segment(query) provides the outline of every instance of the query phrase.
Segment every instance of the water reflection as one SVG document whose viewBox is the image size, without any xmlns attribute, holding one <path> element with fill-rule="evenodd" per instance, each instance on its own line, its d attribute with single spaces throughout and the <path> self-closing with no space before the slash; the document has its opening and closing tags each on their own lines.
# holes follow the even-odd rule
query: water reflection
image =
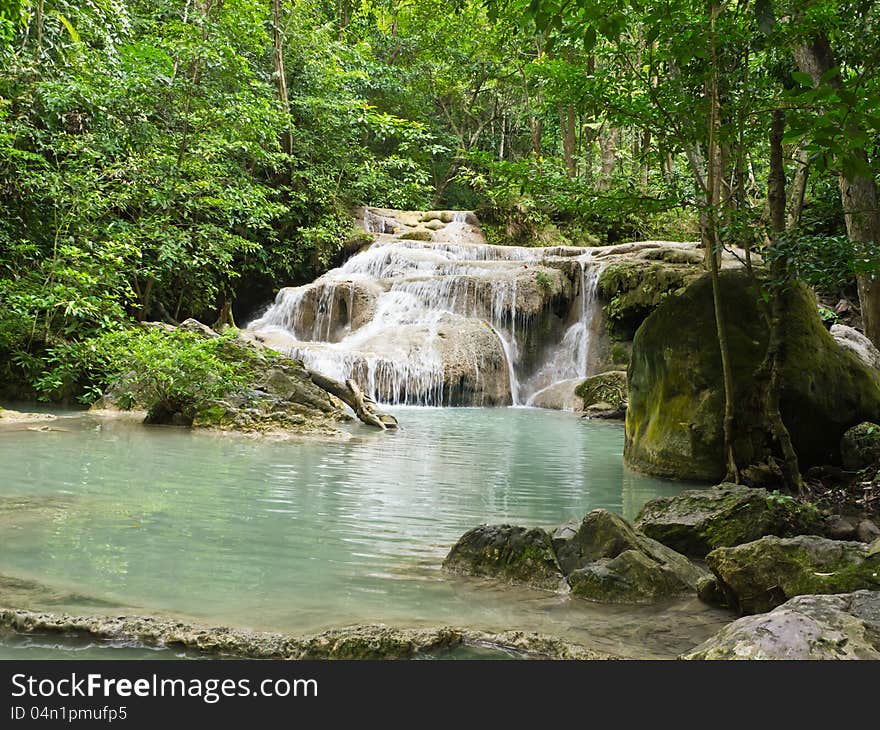
<svg viewBox="0 0 880 730">
<path fill-rule="evenodd" d="M 683 649 L 715 628 L 722 617 L 695 603 L 686 609 L 610 609 L 524 589 L 499 588 L 485 582 L 447 577 L 438 570 L 444 554 L 463 531 L 484 521 L 552 526 L 600 506 L 631 516 L 649 497 L 677 492 L 683 487 L 625 471 L 621 463 L 622 428 L 619 424 L 586 422 L 568 414 L 527 409 L 402 409 L 396 410 L 404 427 L 399 433 L 379 433 L 354 425 L 349 442 L 277 442 L 200 434 L 169 428 L 152 428 L 80 415 L 58 421 L 65 431 L 38 432 L 5 428 L 0 434 L 0 525 L 4 539 L 0 573 L 26 577 L 97 599 L 235 625 L 301 632 L 366 621 L 416 625 L 457 624 L 489 629 L 523 628 L 576 636 L 652 655 Z M 654 639 L 641 636 L 644 625 L 654 626 Z"/>
</svg>

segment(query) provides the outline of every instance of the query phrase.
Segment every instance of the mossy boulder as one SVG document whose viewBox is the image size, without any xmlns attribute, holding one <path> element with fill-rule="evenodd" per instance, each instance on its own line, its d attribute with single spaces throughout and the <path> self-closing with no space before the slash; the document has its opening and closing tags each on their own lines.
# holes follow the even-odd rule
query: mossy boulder
<svg viewBox="0 0 880 730">
<path fill-rule="evenodd" d="M 731 606 L 746 614 L 766 612 L 798 595 L 844 593 L 859 590 L 880 590 L 880 539 L 869 545 L 859 542 L 837 541 L 815 536 L 802 536 L 789 538 L 767 537 L 735 547 L 715 549 L 706 556 L 706 563 L 716 576 Z"/>
<path fill-rule="evenodd" d="M 609 371 L 586 378 L 575 390 L 575 394 L 582 399 L 584 410 L 599 403 L 604 403 L 616 409 L 626 409 L 627 399 L 626 371 Z"/>
<path fill-rule="evenodd" d="M 559 590 L 564 584 L 564 578 L 557 562 L 549 534 L 543 529 L 504 525 L 483 525 L 466 532 L 454 546 L 443 563 L 443 569 L 454 573 L 495 578 L 513 583 L 520 583 L 547 590 Z"/>
<path fill-rule="evenodd" d="M 652 603 L 663 599 L 694 592 L 697 586 L 668 565 L 657 562 L 639 550 L 626 550 L 614 558 L 602 558 L 571 573 L 568 579 L 573 594 L 591 600 L 604 603 L 624 603 L 629 604 Z"/>
<path fill-rule="evenodd" d="M 768 613 L 741 618 L 727 625 L 716 634 L 680 658 L 688 660 L 844 660 L 880 659 L 880 592 L 862 590 L 851 593 L 835 595 L 806 595 L 793 598 Z"/>
<path fill-rule="evenodd" d="M 556 529 L 553 535 L 553 543 L 560 567 L 567 576 L 574 594 L 594 601 L 614 603 L 647 603 L 672 596 L 696 592 L 699 581 L 709 574 L 683 556 L 639 532 L 622 518 L 606 510 L 593 510 L 579 523 L 568 523 Z"/>
<path fill-rule="evenodd" d="M 646 535 L 685 555 L 701 558 L 715 548 L 733 546 L 756 540 L 769 534 L 783 537 L 813 533 L 823 529 L 822 517 L 816 507 L 779 494 L 735 484 L 724 483 L 708 489 L 687 490 L 675 496 L 658 498 L 647 502 L 636 518 L 635 526 Z"/>
<path fill-rule="evenodd" d="M 863 422 L 847 430 L 842 437 L 840 447 L 843 466 L 849 469 L 859 470 L 867 467 L 880 459 L 880 425 L 869 422 Z"/>
<path fill-rule="evenodd" d="M 452 573 L 489 577 L 513 583 L 524 583 L 540 589 L 566 590 L 569 585 L 575 595 L 598 602 L 639 604 L 696 592 L 699 583 L 711 575 L 683 556 L 638 532 L 622 518 L 605 510 L 594 510 L 582 520 L 564 524 L 550 533 L 542 529 L 500 525 L 484 525 L 467 532 L 453 547 L 443 564 L 444 569 Z"/>
<path fill-rule="evenodd" d="M 724 393 L 710 277 L 702 276 L 678 295 L 666 299 L 644 322 L 636 334 L 628 376 L 628 402 L 624 456 L 628 464 L 640 471 L 666 477 L 718 482 L 724 476 L 723 419 Z M 783 308 L 786 313 L 783 349 L 786 354 L 781 371 L 780 410 L 803 468 L 840 461 L 840 438 L 849 427 L 880 414 L 880 377 L 851 353 L 842 349 L 821 323 L 812 294 L 806 287 L 794 286 L 784 295 Z M 738 404 L 738 452 L 762 454 L 765 447 L 765 423 L 748 406 L 748 397 L 758 391 L 755 374 L 766 353 L 768 333 L 759 290 L 744 271 L 730 270 L 722 272 L 722 298 Z"/>
<path fill-rule="evenodd" d="M 689 283 L 700 276 L 699 253 L 695 262 L 691 257 L 694 252 L 684 251 L 666 251 L 659 248 L 654 260 L 649 259 L 650 252 L 637 259 L 616 261 L 602 269 L 598 284 L 599 292 L 606 303 L 604 309 L 612 332 L 620 338 L 631 339 L 641 323 L 658 305 L 671 295 L 683 292 Z M 673 259 L 664 261 L 664 256 Z"/>
</svg>

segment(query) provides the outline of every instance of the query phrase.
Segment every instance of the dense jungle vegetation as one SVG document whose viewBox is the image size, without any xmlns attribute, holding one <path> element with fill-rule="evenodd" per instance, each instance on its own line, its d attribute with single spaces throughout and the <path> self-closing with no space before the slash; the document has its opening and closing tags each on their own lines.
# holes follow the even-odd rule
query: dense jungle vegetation
<svg viewBox="0 0 880 730">
<path fill-rule="evenodd" d="M 769 264 L 763 275 L 769 322 L 781 328 L 783 291 L 800 278 L 827 296 L 827 301 L 850 300 L 868 337 L 880 344 L 880 220 L 876 187 L 880 169 L 880 20 L 875 2 L 819 0 L 673 0 L 665 3 L 538 0 L 2 0 L 0 10 L 0 371 L 7 393 L 55 398 L 92 397 L 102 379 L 91 371 L 119 341 L 117 330 L 138 320 L 243 322 L 282 285 L 310 280 L 362 244 L 352 211 L 363 205 L 409 209 L 477 209 L 490 242 L 538 245 L 559 242 L 588 245 L 639 239 L 701 239 L 715 280 L 721 247 L 736 245 Z M 771 425 L 776 351 L 771 345 L 766 370 Z M 731 374 L 724 358 L 728 409 L 734 409 Z M 729 444 L 735 443 L 733 411 L 727 418 Z M 719 342 L 725 355 L 724 321 L 718 317 Z M 135 337 L 121 350 L 139 349 Z"/>
</svg>

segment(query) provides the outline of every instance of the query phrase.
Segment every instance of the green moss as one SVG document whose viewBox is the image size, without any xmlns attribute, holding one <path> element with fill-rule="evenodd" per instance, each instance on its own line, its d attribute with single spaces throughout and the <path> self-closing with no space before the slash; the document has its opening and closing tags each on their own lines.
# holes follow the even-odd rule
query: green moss
<svg viewBox="0 0 880 730">
<path fill-rule="evenodd" d="M 638 327 L 648 314 L 670 295 L 682 292 L 688 283 L 700 275 L 699 267 L 685 262 L 651 261 L 640 260 L 619 262 L 607 266 L 600 275 L 598 284 L 600 293 L 607 302 L 604 308 L 612 334 L 630 340 Z M 684 254 L 688 252 L 670 252 Z"/>
<path fill-rule="evenodd" d="M 662 476 L 719 481 L 724 473 L 722 419 L 724 398 L 710 277 L 706 275 L 653 311 L 636 335 L 628 373 L 629 401 L 626 422 L 626 459 L 633 467 Z M 782 368 L 780 408 L 803 467 L 840 461 L 839 440 L 846 429 L 880 411 L 880 378 L 850 353 L 841 349 L 821 323 L 811 293 L 804 287 L 792 287 L 782 303 L 786 315 L 783 329 L 786 358 Z M 722 299 L 729 330 L 728 335 L 742 437 L 736 446 L 741 453 L 763 454 L 765 427 L 758 419 L 749 427 L 749 420 L 762 417 L 748 410 L 744 396 L 756 392 L 755 372 L 765 354 L 768 334 L 758 289 L 743 271 L 726 271 L 722 276 Z"/>
<path fill-rule="evenodd" d="M 418 229 L 418 230 L 409 231 L 399 236 L 400 240 L 411 240 L 427 242 L 432 240 L 432 235 L 430 231 Z"/>
<path fill-rule="evenodd" d="M 591 405 L 602 402 L 617 408 L 622 408 L 626 406 L 627 398 L 627 388 L 626 373 L 622 371 L 609 371 L 588 378 L 575 388 L 575 394 L 582 399 L 585 408 Z"/>
<path fill-rule="evenodd" d="M 792 538 L 767 537 L 737 547 L 717 549 L 705 557 L 707 564 L 720 581 L 722 588 L 742 613 L 758 613 L 767 611 L 797 595 L 844 593 L 863 589 L 880 590 L 880 555 L 872 555 L 869 547 L 861 543 L 836 541 L 813 536 L 800 536 Z"/>
</svg>

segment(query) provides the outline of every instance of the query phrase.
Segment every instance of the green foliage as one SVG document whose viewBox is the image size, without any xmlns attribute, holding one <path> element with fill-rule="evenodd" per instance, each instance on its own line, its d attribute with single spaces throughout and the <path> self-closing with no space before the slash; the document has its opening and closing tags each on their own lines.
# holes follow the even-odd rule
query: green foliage
<svg viewBox="0 0 880 730">
<path fill-rule="evenodd" d="M 196 333 L 180 330 L 127 328 L 105 333 L 79 342 L 60 345 L 49 350 L 45 358 L 47 368 L 36 381 L 37 391 L 46 399 L 55 398 L 60 393 L 79 393 L 80 403 L 92 403 L 109 388 L 119 403 L 127 407 L 139 407 L 152 411 L 159 409 L 169 413 L 179 412 L 192 415 L 198 409 L 245 385 L 253 375 L 256 354 L 237 340 L 234 332 L 215 338 L 206 338 Z"/>
<path fill-rule="evenodd" d="M 541 288 L 546 291 L 550 291 L 552 289 L 553 281 L 551 277 L 547 273 L 543 271 L 538 271 L 535 275 L 536 281 Z"/>
</svg>

